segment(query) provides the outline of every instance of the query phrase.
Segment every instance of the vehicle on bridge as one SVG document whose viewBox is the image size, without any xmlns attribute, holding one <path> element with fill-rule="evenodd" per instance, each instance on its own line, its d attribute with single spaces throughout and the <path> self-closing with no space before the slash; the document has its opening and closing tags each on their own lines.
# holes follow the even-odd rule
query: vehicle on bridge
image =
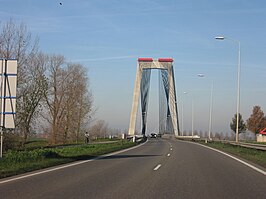
<svg viewBox="0 0 266 199">
<path fill-rule="evenodd" d="M 157 137 L 162 137 L 162 135 L 163 134 L 159 133 L 158 132 Z"/>
<path fill-rule="evenodd" d="M 157 138 L 157 134 L 155 133 L 151 133 L 150 136 L 152 138 Z"/>
</svg>

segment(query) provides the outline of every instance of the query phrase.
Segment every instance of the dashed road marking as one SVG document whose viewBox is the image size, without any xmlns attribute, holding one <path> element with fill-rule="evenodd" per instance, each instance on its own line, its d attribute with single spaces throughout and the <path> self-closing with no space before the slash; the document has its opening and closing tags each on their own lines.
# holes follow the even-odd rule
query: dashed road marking
<svg viewBox="0 0 266 199">
<path fill-rule="evenodd" d="M 159 164 L 152 170 L 157 171 L 161 166 L 161 164 Z"/>
<path fill-rule="evenodd" d="M 171 151 L 174 149 L 170 148 L 170 152 Z"/>
<path fill-rule="evenodd" d="M 168 143 L 170 147 L 171 148 L 172 148 L 172 144 L 168 141 Z"/>
<path fill-rule="evenodd" d="M 169 157 L 170 155 L 170 153 L 166 155 Z"/>
</svg>

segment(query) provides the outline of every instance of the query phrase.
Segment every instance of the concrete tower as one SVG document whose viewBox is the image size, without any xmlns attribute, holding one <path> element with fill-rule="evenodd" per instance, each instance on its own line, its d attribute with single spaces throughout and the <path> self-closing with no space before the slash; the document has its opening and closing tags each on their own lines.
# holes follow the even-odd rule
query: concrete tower
<svg viewBox="0 0 266 199">
<path fill-rule="evenodd" d="M 161 119 L 159 123 L 164 122 L 169 126 L 168 129 L 172 129 L 167 133 L 174 133 L 175 137 L 179 135 L 178 113 L 177 110 L 177 100 L 176 96 L 174 75 L 173 66 L 173 59 L 169 58 L 161 58 L 157 60 L 150 58 L 139 58 L 138 60 L 136 77 L 134 90 L 132 107 L 128 134 L 131 136 L 135 136 L 135 130 L 137 114 L 139 99 L 141 94 L 142 129 L 142 133 L 144 136 L 146 132 L 147 114 L 147 104 L 149 91 L 150 77 L 150 71 L 153 69 L 158 69 L 163 71 L 162 76 L 162 80 L 164 88 L 164 93 L 167 103 L 167 110 L 165 115 L 165 119 Z"/>
</svg>

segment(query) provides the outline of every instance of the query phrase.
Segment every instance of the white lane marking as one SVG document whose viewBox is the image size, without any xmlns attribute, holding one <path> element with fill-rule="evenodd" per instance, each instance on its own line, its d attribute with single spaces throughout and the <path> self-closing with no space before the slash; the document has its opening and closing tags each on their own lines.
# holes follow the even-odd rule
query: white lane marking
<svg viewBox="0 0 266 199">
<path fill-rule="evenodd" d="M 166 155 L 169 157 L 170 155 L 170 153 Z"/>
<path fill-rule="evenodd" d="M 159 164 L 152 170 L 157 171 L 161 166 L 161 164 Z"/>
<path fill-rule="evenodd" d="M 167 141 L 170 147 L 171 148 L 172 148 L 172 144 L 168 141 Z"/>
<path fill-rule="evenodd" d="M 174 149 L 170 148 L 170 152 L 171 151 Z"/>
<path fill-rule="evenodd" d="M 201 146 L 212 150 L 220 153 L 233 159 L 247 166 L 260 173 L 264 175 L 266 175 L 266 172 L 246 162 L 235 157 L 224 152 L 217 149 L 212 148 L 207 146 L 196 143 L 192 143 L 191 141 L 192 144 L 196 144 Z"/>
<path fill-rule="evenodd" d="M 63 166 L 59 166 L 55 168 L 49 169 L 47 169 L 43 171 L 36 172 L 29 174 L 18 177 L 13 178 L 1 181 L 0 180 L 0 184 L 4 184 L 5 183 L 14 181 L 30 177 L 42 174 L 47 173 L 54 171 L 59 170 L 66 168 L 71 167 L 82 164 L 96 160 L 115 155 L 131 150 L 132 150 L 141 146 L 147 143 L 148 141 L 147 139 L 147 141 L 139 145 L 126 149 L 115 152 L 108 154 L 103 155 L 92 159 L 81 161 L 73 163 L 68 164 Z"/>
</svg>

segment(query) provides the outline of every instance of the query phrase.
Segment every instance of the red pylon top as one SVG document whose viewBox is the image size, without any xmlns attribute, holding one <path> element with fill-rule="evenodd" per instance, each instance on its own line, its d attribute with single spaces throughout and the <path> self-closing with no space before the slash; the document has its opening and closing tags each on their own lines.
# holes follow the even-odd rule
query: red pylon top
<svg viewBox="0 0 266 199">
<path fill-rule="evenodd" d="M 138 61 L 141 62 L 152 62 L 154 60 L 151 58 L 138 58 Z"/>
<path fill-rule="evenodd" d="M 158 61 L 161 62 L 173 62 L 173 59 L 171 58 L 159 58 Z"/>
</svg>

